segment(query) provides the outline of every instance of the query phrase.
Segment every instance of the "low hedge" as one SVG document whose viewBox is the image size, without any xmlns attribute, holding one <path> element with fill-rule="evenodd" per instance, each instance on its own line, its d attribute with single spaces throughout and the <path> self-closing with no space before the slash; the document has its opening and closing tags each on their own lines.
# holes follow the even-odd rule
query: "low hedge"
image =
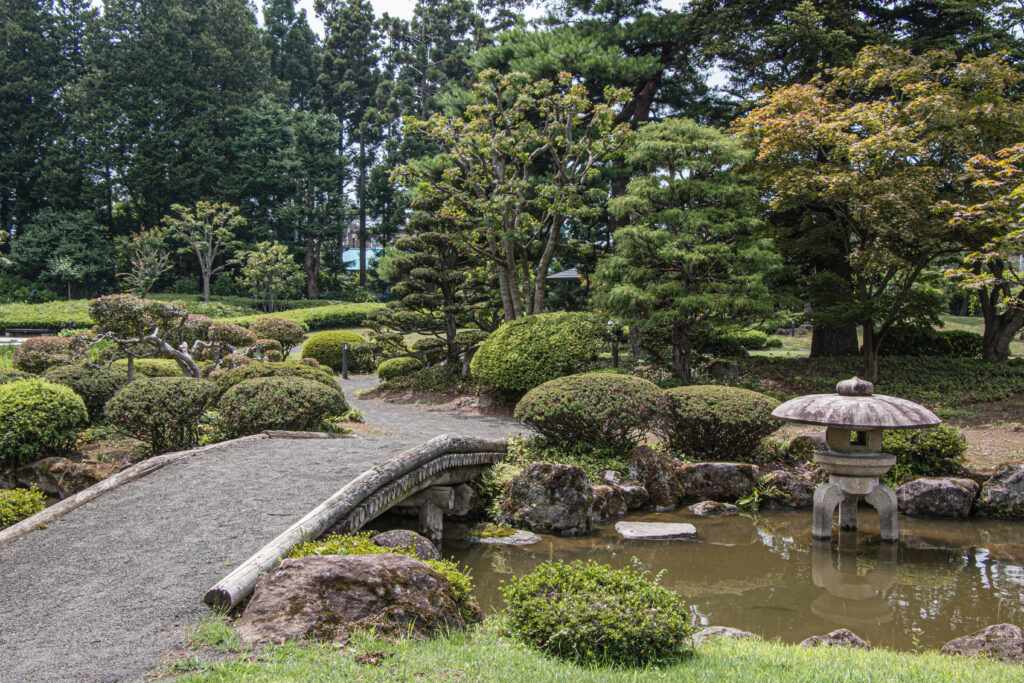
<svg viewBox="0 0 1024 683">
<path fill-rule="evenodd" d="M 879 356 L 930 356 L 960 358 L 982 358 L 982 335 L 962 330 L 936 330 L 930 327 L 919 327 L 905 326 L 891 328 L 886 334 L 879 349 Z"/>
<path fill-rule="evenodd" d="M 582 664 L 606 664 L 626 666 L 640 666 L 676 661 L 689 651 L 693 627 L 684 603 L 678 594 L 660 585 L 636 564 L 618 570 L 590 561 L 549 561 L 541 564 L 532 572 L 502 584 L 501 591 L 507 603 L 506 626 L 509 632 L 527 644 L 547 654 Z"/>
<path fill-rule="evenodd" d="M 400 357 L 385 360 L 378 366 L 376 374 L 381 381 L 387 382 L 400 377 L 405 377 L 413 374 L 424 368 L 424 363 L 417 358 L 411 357 Z"/>
<path fill-rule="evenodd" d="M 273 377 L 289 377 L 315 381 L 327 387 L 341 395 L 342 391 L 335 378 L 330 371 L 300 363 L 286 362 L 253 362 L 227 369 L 211 372 L 210 379 L 215 382 L 218 388 L 218 396 L 222 394 L 232 387 L 242 382 L 258 378 Z"/>
<path fill-rule="evenodd" d="M 370 312 L 385 305 L 378 303 L 347 303 L 292 310 L 276 313 L 275 317 L 303 324 L 311 331 L 329 330 L 343 328 L 360 327 Z M 242 325 L 249 325 L 259 318 L 266 317 L 265 314 L 232 318 L 226 321 Z"/>
<path fill-rule="evenodd" d="M 127 372 L 118 367 L 106 368 L 91 368 L 80 365 L 68 365 L 51 368 L 42 375 L 48 381 L 69 387 L 82 398 L 92 421 L 102 417 L 105 405 L 121 387 L 128 383 Z"/>
<path fill-rule="evenodd" d="M 211 381 L 180 376 L 176 377 L 143 377 L 132 382 L 119 390 L 104 407 L 108 423 L 120 432 L 147 443 L 152 454 L 178 450 L 183 450 L 197 445 L 199 441 L 199 423 L 205 411 L 217 394 L 217 386 Z"/>
<path fill-rule="evenodd" d="M 882 451 L 896 456 L 897 462 L 888 477 L 895 483 L 916 476 L 939 476 L 959 474 L 964 463 L 968 447 L 965 439 L 956 428 L 947 424 L 941 424 L 937 426 L 922 430 L 887 430 L 883 432 Z"/>
<path fill-rule="evenodd" d="M 258 433 L 266 429 L 304 431 L 318 431 L 326 417 L 344 414 L 349 408 L 339 393 L 315 381 L 293 377 L 262 377 L 241 382 L 227 390 L 219 400 L 218 407 L 222 419 L 231 433 L 238 436 Z"/>
<path fill-rule="evenodd" d="M 489 385 L 508 392 L 525 392 L 550 380 L 576 372 L 594 356 L 603 331 L 594 318 L 588 314 L 563 312 L 533 315 L 503 324 L 484 341 L 472 359 L 471 368 L 474 379 L 485 385 Z"/>
<path fill-rule="evenodd" d="M 373 344 L 369 343 L 359 334 L 343 330 L 335 330 L 316 333 L 307 340 L 302 350 L 302 358 L 315 358 L 321 365 L 329 367 L 336 372 L 342 372 L 343 346 L 348 343 L 348 372 L 355 374 L 364 374 L 373 373 L 377 366 L 376 350 Z"/>
<path fill-rule="evenodd" d="M 33 378 L 0 385 L 0 466 L 18 466 L 43 457 L 66 454 L 73 449 L 80 431 L 88 425 L 88 414 L 83 400 L 70 388 Z"/>
<path fill-rule="evenodd" d="M 652 382 L 633 376 L 604 373 L 588 373 L 558 378 L 547 382 L 531 390 L 517 404 L 514 413 L 516 419 L 530 426 L 544 436 L 569 443 L 580 442 L 623 449 L 629 449 L 641 441 L 645 433 L 659 421 L 667 406 L 667 400 L 661 389 Z"/>
<path fill-rule="evenodd" d="M 45 507 L 46 495 L 33 486 L 30 488 L 0 489 L 0 529 L 3 529 L 42 511 Z"/>
<path fill-rule="evenodd" d="M 670 448 L 695 459 L 704 460 L 748 461 L 755 457 L 755 451 L 760 441 L 781 426 L 780 422 L 771 417 L 771 411 L 780 404 L 770 397 L 745 389 L 715 385 L 691 385 L 666 390 L 668 406 L 659 428 Z"/>
<path fill-rule="evenodd" d="M 266 317 L 256 319 L 249 324 L 249 329 L 260 339 L 274 339 L 280 344 L 282 353 L 286 356 L 295 347 L 301 344 L 308 329 L 304 324 L 278 317 Z"/>
<path fill-rule="evenodd" d="M 73 330 L 91 327 L 94 323 L 88 312 L 89 300 L 83 300 L 64 301 L 65 300 L 34 304 L 20 303 L 12 303 L 0 305 L 0 330 L 11 328 L 30 329 L 49 329 L 55 333 L 69 325 Z"/>
</svg>

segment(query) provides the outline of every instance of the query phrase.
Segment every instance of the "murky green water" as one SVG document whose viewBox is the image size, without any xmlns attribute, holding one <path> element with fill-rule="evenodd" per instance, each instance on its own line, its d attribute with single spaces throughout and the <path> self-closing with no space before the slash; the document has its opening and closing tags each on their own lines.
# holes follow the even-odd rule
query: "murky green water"
<svg viewBox="0 0 1024 683">
<path fill-rule="evenodd" d="M 845 626 L 878 646 L 904 650 L 937 648 L 949 640 L 997 622 L 1024 623 L 1024 523 L 988 521 L 949 522 L 900 518 L 900 544 L 882 544 L 878 538 L 877 519 L 864 509 L 859 535 L 846 535 L 841 542 L 813 542 L 810 537 L 811 516 L 808 512 L 770 512 L 751 517 L 698 518 L 685 511 L 631 516 L 631 520 L 691 522 L 698 528 L 697 539 L 661 542 L 623 541 L 610 526 L 598 528 L 592 536 L 581 538 L 544 537 L 540 544 L 524 547 L 470 545 L 447 539 L 443 550 L 471 568 L 477 588 L 476 594 L 486 612 L 504 606 L 498 588 L 502 580 L 527 572 L 545 559 L 592 559 L 621 568 L 635 557 L 653 572 L 664 570 L 663 583 L 681 594 L 702 624 L 732 626 L 791 643 Z"/>
</svg>

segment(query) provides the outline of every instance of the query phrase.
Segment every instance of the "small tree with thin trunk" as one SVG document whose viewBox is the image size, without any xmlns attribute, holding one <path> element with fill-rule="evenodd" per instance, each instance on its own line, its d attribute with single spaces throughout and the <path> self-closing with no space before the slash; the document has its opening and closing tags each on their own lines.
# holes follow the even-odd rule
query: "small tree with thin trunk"
<svg viewBox="0 0 1024 683">
<path fill-rule="evenodd" d="M 127 240 L 123 247 L 129 263 L 129 268 L 126 272 L 119 274 L 128 291 L 144 299 L 163 274 L 171 268 L 171 252 L 166 243 L 163 231 L 157 228 L 140 231 Z"/>
<path fill-rule="evenodd" d="M 254 297 L 262 300 L 263 309 L 267 312 L 274 312 L 277 308 L 277 300 L 298 290 L 303 281 L 302 271 L 284 244 L 269 241 L 257 244 L 254 250 L 245 255 L 239 281 L 246 286 Z"/>
<path fill-rule="evenodd" d="M 164 217 L 163 222 L 171 236 L 184 242 L 185 246 L 179 248 L 179 253 L 193 253 L 197 258 L 202 275 L 204 302 L 210 302 L 210 285 L 212 276 L 231 263 L 223 258 L 240 244 L 236 237 L 238 230 L 245 226 L 246 220 L 239 213 L 239 209 L 227 203 L 214 203 L 199 201 L 193 209 L 176 204 L 170 208 L 178 215 Z"/>
</svg>

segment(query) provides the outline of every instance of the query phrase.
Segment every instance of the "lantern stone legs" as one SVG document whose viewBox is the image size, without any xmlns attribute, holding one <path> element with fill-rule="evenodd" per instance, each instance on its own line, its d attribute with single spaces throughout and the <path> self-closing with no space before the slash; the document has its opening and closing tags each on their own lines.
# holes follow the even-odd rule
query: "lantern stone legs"
<svg viewBox="0 0 1024 683">
<path fill-rule="evenodd" d="M 857 530 L 857 504 L 862 499 L 876 509 L 879 516 L 881 536 L 884 541 L 894 542 L 898 538 L 896 494 L 891 488 L 880 483 L 879 476 L 887 471 L 895 462 L 895 457 L 887 454 L 853 454 L 827 452 L 816 454 L 815 459 L 830 475 L 829 483 L 820 485 L 815 491 L 813 505 L 812 537 L 816 539 L 831 539 L 833 516 L 838 508 L 840 513 L 839 525 L 841 530 Z"/>
</svg>

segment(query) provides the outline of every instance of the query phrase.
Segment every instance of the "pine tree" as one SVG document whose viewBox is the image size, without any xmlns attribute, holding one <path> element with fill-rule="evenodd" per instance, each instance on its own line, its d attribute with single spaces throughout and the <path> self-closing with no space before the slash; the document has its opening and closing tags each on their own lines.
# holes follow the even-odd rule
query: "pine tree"
<svg viewBox="0 0 1024 683">
<path fill-rule="evenodd" d="M 310 27 L 304 9 L 296 11 L 295 0 L 266 0 L 263 9 L 264 26 L 263 41 L 269 56 L 271 74 L 285 85 L 291 105 L 301 110 L 309 110 L 316 96 L 316 79 L 319 67 L 320 48 L 317 37 Z"/>
</svg>

